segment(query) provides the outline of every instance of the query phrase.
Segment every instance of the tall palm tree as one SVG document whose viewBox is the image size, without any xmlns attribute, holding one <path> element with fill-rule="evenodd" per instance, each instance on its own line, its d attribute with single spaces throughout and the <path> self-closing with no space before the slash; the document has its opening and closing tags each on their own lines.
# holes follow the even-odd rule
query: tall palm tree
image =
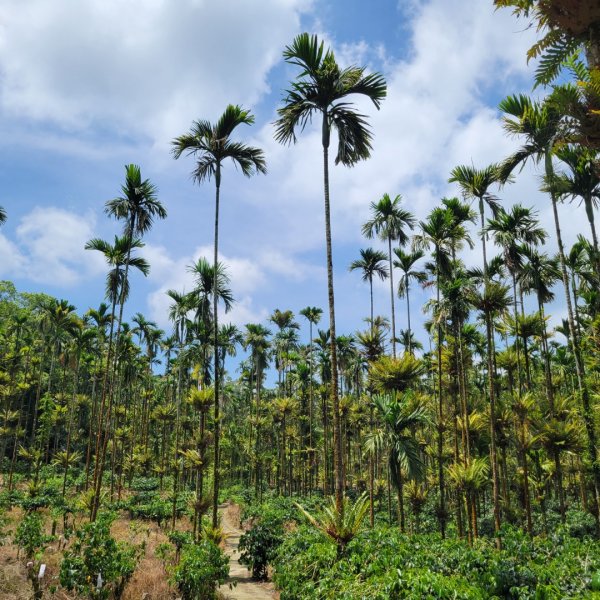
<svg viewBox="0 0 600 600">
<path fill-rule="evenodd" d="M 523 261 L 522 244 L 531 245 L 537 245 L 543 243 L 547 236 L 546 231 L 540 226 L 532 210 L 516 204 L 508 212 L 502 209 L 498 211 L 495 218 L 488 221 L 485 231 L 493 234 L 495 243 L 502 248 L 505 263 L 511 275 L 513 291 L 513 317 L 515 328 L 515 347 L 516 351 L 518 384 L 517 389 L 517 403 L 521 404 L 524 383 L 522 374 L 519 318 L 517 306 L 517 280 Z M 518 411 L 521 428 L 521 455 L 523 470 L 523 493 L 526 515 L 527 532 L 532 536 L 532 522 L 530 502 L 528 460 L 525 444 L 525 434 L 524 411 Z M 526 339 L 523 337 L 525 357 L 528 361 Z"/>
<path fill-rule="evenodd" d="M 388 275 L 388 271 L 385 264 L 386 257 L 384 253 L 370 248 L 360 250 L 361 258 L 353 261 L 349 267 L 349 271 L 360 270 L 362 273 L 362 280 L 368 282 L 370 287 L 370 312 L 371 328 L 373 325 L 373 278 L 376 274 L 382 280 L 386 279 Z"/>
<path fill-rule="evenodd" d="M 476 199 L 478 202 L 481 229 L 480 233 L 482 244 L 484 275 L 487 276 L 488 265 L 487 260 L 486 235 L 484 231 L 485 223 L 485 207 L 486 203 L 495 215 L 499 205 L 498 199 L 494 195 L 489 192 L 489 188 L 493 185 L 498 183 L 500 174 L 498 165 L 492 164 L 482 169 L 477 169 L 473 166 L 464 165 L 460 165 L 454 168 L 451 172 L 450 183 L 457 182 L 465 198 Z"/>
<path fill-rule="evenodd" d="M 564 248 L 557 206 L 556 177 L 552 160 L 560 133 L 562 115 L 551 101 L 547 100 L 541 103 L 535 102 L 525 95 L 506 97 L 499 105 L 500 110 L 505 113 L 504 127 L 509 135 L 522 138 L 525 143 L 502 163 L 500 178 L 505 181 L 515 169 L 529 161 L 538 164 L 543 161 L 545 180 L 551 200 L 567 309 L 568 322 L 571 333 L 570 337 L 575 363 L 578 387 L 581 397 L 583 417 L 587 436 L 587 448 L 592 466 L 596 503 L 595 513 L 597 528 L 600 532 L 600 465 L 598 459 L 597 439 L 593 413 L 590 403 L 590 396 L 578 332 L 575 326 Z"/>
<path fill-rule="evenodd" d="M 219 213 L 221 173 L 224 162 L 229 158 L 248 178 L 256 173 L 266 173 L 266 163 L 261 149 L 233 141 L 231 137 L 235 129 L 242 124 L 250 125 L 254 123 L 254 118 L 250 112 L 237 105 L 228 105 L 224 112 L 215 125 L 205 120 L 194 122 L 189 132 L 173 140 L 173 155 L 177 159 L 183 154 L 195 156 L 197 161 L 193 176 L 199 184 L 214 177 L 215 187 L 214 253 L 213 260 L 214 271 L 217 272 L 218 258 Z M 218 277 L 214 281 L 215 289 L 213 296 L 213 329 L 215 372 L 214 415 L 215 425 L 214 448 L 215 453 L 213 487 L 213 509 L 212 516 L 213 526 L 216 527 L 218 522 L 217 514 L 219 485 L 220 402 L 219 398 L 218 339 L 218 294 L 216 289 Z"/>
<path fill-rule="evenodd" d="M 279 330 L 275 337 L 275 343 L 276 347 L 275 356 L 275 364 L 278 374 L 278 393 L 282 394 L 282 370 L 285 377 L 284 366 L 284 358 L 282 354 L 296 346 L 295 335 L 291 336 L 291 340 L 289 334 L 294 330 L 299 329 L 299 325 L 294 319 L 294 313 L 290 310 L 281 311 L 278 307 L 268 319 L 277 326 Z"/>
<path fill-rule="evenodd" d="M 547 236 L 546 231 L 541 227 L 532 210 L 516 204 L 508 212 L 502 209 L 498 211 L 495 218 L 488 221 L 485 232 L 493 234 L 495 243 L 502 248 L 505 263 L 512 277 L 513 293 L 513 304 L 514 310 L 513 317 L 516 325 L 518 316 L 517 307 L 517 280 L 523 261 L 522 244 L 535 246 L 544 243 Z M 520 348 L 518 340 L 519 335 L 517 330 L 515 340 L 519 378 L 519 395 L 522 387 L 520 361 Z"/>
<path fill-rule="evenodd" d="M 416 221 L 413 215 L 408 211 L 399 207 L 403 197 L 397 194 L 393 201 L 387 193 L 378 201 L 370 203 L 372 218 L 363 225 L 362 231 L 365 236 L 370 239 L 377 235 L 388 244 L 388 254 L 390 281 L 391 315 L 392 327 L 392 351 L 394 358 L 396 354 L 395 323 L 395 315 L 394 298 L 395 294 L 393 276 L 392 249 L 392 242 L 397 242 L 401 246 L 406 245 L 409 239 L 405 228 L 413 229 Z"/>
<path fill-rule="evenodd" d="M 431 212 L 426 220 L 420 223 L 421 232 L 414 236 L 413 241 L 415 249 L 419 250 L 433 246 L 434 262 L 433 268 L 435 272 L 436 284 L 436 303 L 439 307 L 442 276 L 449 272 L 451 264 L 450 254 L 452 249 L 464 234 L 464 230 L 456 225 L 452 212 L 446 208 L 436 207 Z M 439 518 L 441 535 L 445 537 L 446 523 L 446 499 L 443 457 L 443 437 L 444 409 L 442 382 L 442 321 L 437 319 L 437 354 L 438 436 L 437 442 L 438 466 L 438 481 L 440 493 Z"/>
<path fill-rule="evenodd" d="M 554 416 L 554 390 L 548 345 L 548 338 L 544 306 L 548 302 L 552 301 L 554 297 L 551 287 L 562 277 L 558 263 L 558 257 L 550 257 L 546 254 L 538 252 L 534 247 L 525 244 L 521 249 L 521 253 L 525 260 L 520 273 L 521 286 L 525 292 L 534 292 L 537 298 L 538 306 L 538 313 L 540 321 L 542 346 L 542 352 L 544 363 L 546 390 L 551 416 Z"/>
<path fill-rule="evenodd" d="M 481 291 L 472 293 L 470 300 L 474 307 L 482 313 L 486 322 L 487 353 L 487 367 L 488 375 L 487 379 L 490 403 L 490 457 L 492 476 L 492 491 L 494 522 L 497 548 L 501 547 L 501 543 L 499 535 L 501 525 L 500 512 L 500 487 L 498 471 L 496 428 L 497 411 L 496 404 L 496 387 L 495 364 L 492 339 L 493 333 L 492 325 L 494 317 L 500 313 L 505 312 L 510 304 L 507 287 L 492 281 L 488 281 Z"/>
<path fill-rule="evenodd" d="M 249 350 L 253 368 L 253 372 L 255 387 L 255 422 L 256 428 L 255 451 L 256 455 L 255 460 L 255 481 L 256 493 L 258 497 L 262 497 L 262 472 L 260 428 L 261 422 L 260 418 L 261 406 L 261 392 L 263 376 L 264 371 L 268 364 L 269 351 L 271 343 L 268 339 L 272 332 L 260 324 L 247 324 L 243 342 L 243 346 L 245 350 Z"/>
<path fill-rule="evenodd" d="M 556 150 L 556 156 L 569 167 L 570 173 L 564 173 L 558 174 L 554 182 L 556 193 L 563 197 L 580 198 L 583 202 L 590 227 L 594 252 L 594 266 L 597 276 L 600 277 L 600 267 L 599 246 L 595 223 L 594 211 L 600 203 L 600 174 L 598 170 L 598 162 L 600 158 L 600 153 L 580 146 L 562 146 Z"/>
<path fill-rule="evenodd" d="M 315 117 L 321 117 L 321 138 L 323 153 L 324 200 L 330 330 L 330 344 L 332 379 L 331 391 L 334 425 L 334 455 L 336 479 L 336 505 L 339 512 L 343 514 L 343 475 L 341 434 L 339 414 L 338 374 L 336 347 L 335 310 L 332 257 L 329 182 L 329 149 L 332 129 L 338 133 L 338 145 L 335 163 L 351 166 L 370 157 L 371 135 L 365 116 L 358 113 L 348 101 L 348 96 L 356 94 L 366 96 L 378 109 L 387 92 L 385 80 L 379 73 L 365 74 L 365 68 L 353 66 L 344 69 L 340 68 L 331 49 L 325 51 L 323 42 L 319 43 L 317 36 L 302 32 L 283 52 L 285 61 L 300 68 L 301 73 L 286 93 L 285 105 L 278 110 L 279 117 L 276 122 L 275 140 L 285 144 L 296 142 L 296 128 L 302 129 Z"/>
<path fill-rule="evenodd" d="M 113 336 L 116 308 L 117 302 L 125 302 L 128 297 L 130 288 L 128 279 L 125 274 L 130 266 L 136 268 L 147 277 L 150 267 L 146 260 L 140 257 L 131 257 L 131 251 L 145 246 L 141 241 L 126 235 L 121 237 L 115 236 L 114 245 L 96 237 L 85 244 L 85 249 L 100 251 L 111 268 L 107 274 L 106 283 L 106 297 L 111 303 L 109 342 L 102 391 L 101 405 L 98 415 L 98 424 L 96 442 L 96 465 L 94 473 L 94 498 L 92 503 L 91 520 L 95 520 L 99 505 L 105 455 L 109 434 L 109 424 L 112 412 L 113 398 L 109 391 L 109 375 L 112 365 L 113 347 L 118 343 L 113 341 Z M 107 395 L 110 399 L 106 407 Z"/>
<path fill-rule="evenodd" d="M 419 270 L 414 268 L 415 264 L 424 256 L 423 250 L 413 250 L 405 253 L 401 248 L 395 248 L 394 253 L 397 260 L 394 261 L 393 266 L 399 268 L 403 274 L 398 286 L 398 296 L 402 297 L 406 296 L 407 308 L 407 326 L 406 341 L 408 342 L 406 350 L 411 354 L 413 351 L 412 347 L 413 337 L 411 328 L 410 307 L 410 284 L 411 280 L 421 283 L 425 282 L 427 278 L 425 271 Z"/>
<path fill-rule="evenodd" d="M 140 240 L 151 228 L 155 218 L 166 219 L 167 213 L 157 197 L 157 187 L 147 179 L 142 180 L 140 167 L 133 164 L 125 165 L 126 175 L 125 182 L 121 187 L 122 195 L 106 202 L 105 207 L 106 214 L 124 222 L 124 236 L 127 240 L 129 245 L 125 262 L 124 281 L 128 281 L 129 262 L 134 236 Z M 119 312 L 117 324 L 115 359 L 118 355 L 118 347 L 125 300 L 124 293 L 126 287 L 122 287 L 119 302 Z"/>
</svg>

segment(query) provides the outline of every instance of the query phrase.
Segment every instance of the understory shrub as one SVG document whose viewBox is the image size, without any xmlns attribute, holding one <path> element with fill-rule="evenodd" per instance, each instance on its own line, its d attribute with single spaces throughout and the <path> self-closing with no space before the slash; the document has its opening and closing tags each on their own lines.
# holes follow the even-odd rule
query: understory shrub
<svg viewBox="0 0 600 600">
<path fill-rule="evenodd" d="M 473 549 L 462 541 L 454 539 L 443 540 L 437 535 L 402 536 L 396 528 L 379 527 L 361 532 L 349 543 L 341 560 L 336 560 L 336 546 L 315 530 L 303 526 L 288 535 L 280 547 L 274 562 L 275 569 L 274 580 L 281 591 L 281 600 L 299 600 L 311 598 L 345 600 L 364 598 L 385 600 L 390 599 L 488 599 L 543 600 L 569 598 L 600 598 L 591 582 L 600 568 L 600 544 L 589 539 L 579 540 L 560 532 L 546 539 L 537 538 L 532 541 L 523 533 L 513 528 L 503 531 L 503 550 L 497 551 L 491 540 L 478 540 Z"/>
<path fill-rule="evenodd" d="M 284 525 L 299 520 L 299 513 L 292 500 L 286 497 L 276 497 L 259 504 L 253 504 L 246 506 L 242 515 L 242 520 L 251 524 L 251 528 L 241 536 L 239 544 L 240 556 L 240 562 L 250 569 L 254 578 L 261 579 L 267 579 L 268 567 L 273 561 L 284 538 Z"/>
<path fill-rule="evenodd" d="M 206 539 L 192 544 L 186 544 L 183 548 L 179 562 L 173 570 L 172 581 L 178 588 L 184 600 L 209 600 L 215 598 L 217 584 L 223 584 L 229 573 L 229 559 L 218 546 Z"/>
<path fill-rule="evenodd" d="M 114 514 L 101 513 L 95 522 L 86 524 L 76 532 L 73 544 L 65 553 L 60 568 L 60 582 L 63 587 L 91 598 L 104 599 L 112 598 L 118 600 L 121 596 L 127 583 L 134 572 L 139 556 L 139 549 L 126 543 L 117 543 L 110 533 L 110 526 L 114 519 Z"/>
<path fill-rule="evenodd" d="M 283 523 L 268 521 L 266 522 L 260 521 L 240 537 L 239 545 L 240 555 L 239 562 L 245 565 L 251 569 L 253 578 L 264 579 L 267 577 L 267 571 L 268 565 L 272 562 L 276 555 L 278 549 L 283 540 Z"/>
</svg>

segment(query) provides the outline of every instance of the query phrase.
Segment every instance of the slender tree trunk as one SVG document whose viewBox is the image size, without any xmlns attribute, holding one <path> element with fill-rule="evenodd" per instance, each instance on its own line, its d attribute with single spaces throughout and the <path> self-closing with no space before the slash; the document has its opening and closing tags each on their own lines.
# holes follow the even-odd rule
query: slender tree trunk
<svg viewBox="0 0 600 600">
<path fill-rule="evenodd" d="M 408 335 L 408 350 L 409 354 L 413 354 L 412 347 L 412 340 L 411 336 L 412 332 L 411 327 L 410 310 L 409 287 L 409 282 L 408 275 L 405 275 L 405 289 L 407 301 L 407 313 Z"/>
<path fill-rule="evenodd" d="M 438 432 L 437 446 L 439 490 L 440 497 L 439 502 L 439 520 L 441 535 L 445 539 L 447 517 L 446 512 L 445 485 L 443 457 L 443 444 L 444 422 L 442 383 L 442 327 L 438 319 L 437 335 L 438 391 L 438 422 L 437 426 Z M 439 255 L 440 249 L 436 247 L 436 270 L 437 304 L 439 307 L 440 301 L 440 274 Z"/>
<path fill-rule="evenodd" d="M 218 524 L 219 482 L 220 457 L 219 453 L 220 449 L 220 398 L 219 389 L 220 383 L 218 343 L 218 279 L 217 275 L 218 261 L 219 204 L 220 200 L 221 167 L 220 162 L 217 162 L 215 176 L 216 185 L 215 204 L 214 247 L 214 255 L 213 266 L 214 270 L 213 279 L 213 286 L 214 354 L 214 443 L 213 488 L 212 525 L 216 528 Z"/>
<path fill-rule="evenodd" d="M 592 236 L 592 240 L 594 255 L 592 260 L 596 274 L 600 279 L 600 255 L 599 251 L 597 234 L 595 226 L 594 209 L 592 197 L 585 197 L 584 200 L 585 209 L 590 226 Z"/>
<path fill-rule="evenodd" d="M 310 338 L 309 343 L 309 419 L 309 444 L 310 450 L 309 485 L 308 490 L 309 496 L 312 495 L 312 490 L 314 483 L 314 479 L 315 453 L 313 443 L 314 416 L 313 395 L 313 353 L 312 330 L 312 320 L 309 319 L 309 334 Z"/>
<path fill-rule="evenodd" d="M 323 147 L 325 224 L 328 286 L 328 297 L 330 324 L 331 380 L 331 395 L 332 401 L 333 423 L 334 464 L 335 478 L 335 496 L 336 508 L 339 514 L 343 515 L 343 501 L 344 491 L 343 486 L 342 441 L 339 408 L 337 351 L 336 344 L 335 307 L 333 276 L 330 205 L 328 152 L 330 137 L 330 131 L 327 113 L 323 112 L 323 130 L 322 135 Z"/>
<path fill-rule="evenodd" d="M 490 458 L 492 474 L 492 489 L 495 539 L 497 548 L 501 549 L 501 541 L 499 534 L 501 525 L 500 516 L 500 508 L 498 467 L 495 426 L 496 418 L 496 401 L 495 378 L 494 361 L 491 349 L 493 348 L 492 335 L 492 316 L 487 312 L 485 316 L 486 322 L 486 332 L 488 351 L 488 378 L 490 402 Z"/>
<path fill-rule="evenodd" d="M 592 410 L 590 404 L 589 390 L 586 379 L 585 368 L 581 354 L 579 335 L 575 327 L 573 316 L 566 263 L 555 194 L 551 192 L 551 197 L 559 254 L 563 283 L 567 305 L 568 322 L 571 333 L 570 338 L 572 345 L 575 362 L 578 387 L 582 404 L 582 414 L 585 425 L 587 437 L 587 449 L 592 466 L 595 499 L 594 514 L 596 521 L 597 532 L 600 531 L 600 520 L 599 516 L 600 504 L 600 467 L 598 463 L 597 442 Z M 547 150 L 545 158 L 546 168 L 546 174 L 549 178 L 553 173 L 551 152 Z"/>
<path fill-rule="evenodd" d="M 392 250 L 391 246 L 392 242 L 391 236 L 388 236 L 388 254 L 389 258 L 390 280 L 390 287 L 391 309 L 392 333 L 392 353 L 394 358 L 396 358 L 396 339 L 395 316 L 394 287 L 393 280 L 393 271 Z"/>
</svg>

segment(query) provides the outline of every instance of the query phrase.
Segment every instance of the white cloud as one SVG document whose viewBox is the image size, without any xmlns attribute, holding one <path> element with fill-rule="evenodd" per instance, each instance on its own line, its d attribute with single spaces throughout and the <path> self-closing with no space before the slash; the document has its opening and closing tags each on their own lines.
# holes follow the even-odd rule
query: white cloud
<svg viewBox="0 0 600 600">
<path fill-rule="evenodd" d="M 26 263 L 26 259 L 21 253 L 17 246 L 4 235 L 0 233 L 0 277 L 12 277 L 21 271 L 22 271 Z"/>
<path fill-rule="evenodd" d="M 90 214 L 82 216 L 69 211 L 53 207 L 36 207 L 21 219 L 16 229 L 16 241 L 10 241 L 4 236 L 0 236 L 0 260 L 2 264 L 2 274 L 17 279 L 25 279 L 54 286 L 67 286 L 72 287 L 93 276 L 99 275 L 105 269 L 102 256 L 84 249 L 85 243 L 94 236 L 95 218 Z"/>
<path fill-rule="evenodd" d="M 17 3 L 4 3 L 0 9 L 0 66 L 3 76 L 1 104 L 11 115 L 55 122 L 71 132 L 97 125 L 110 125 L 113 134 L 123 138 L 132 135 L 147 136 L 151 142 L 170 139 L 174 133 L 187 128 L 193 118 L 218 112 L 229 102 L 242 102 L 252 106 L 269 88 L 267 73 L 280 58 L 281 49 L 298 30 L 300 15 L 310 9 L 310 0 L 265 0 L 258 2 L 231 0 L 216 2 L 197 0 L 134 0 L 124 3 L 117 0 L 89 0 L 85 2 L 25 0 Z"/>
<path fill-rule="evenodd" d="M 301 17 L 311 10 L 311 2 L 300 0 L 267 0 L 263 2 L 190 0 L 72 1 L 24 0 L 0 6 L 0 68 L 3 78 L 0 105 L 11 119 L 0 123 L 0 130 L 16 131 L 14 138 L 45 151 L 63 149 L 86 158 L 91 166 L 109 143 L 120 163 L 125 150 L 135 155 L 148 177 L 160 176 L 161 197 L 170 200 L 168 221 L 160 224 L 160 242 L 143 250 L 151 264 L 149 304 L 151 317 L 167 328 L 168 288 L 190 290 L 194 282 L 186 267 L 202 253 L 212 262 L 212 189 L 192 189 L 187 177 L 192 161 L 174 163 L 168 153 L 168 140 L 187 129 L 194 117 L 216 118 L 228 102 L 241 102 L 248 107 L 269 98 L 274 65 L 281 64 L 281 51 L 299 30 Z M 370 103 L 358 100 L 357 107 L 368 116 L 374 134 L 372 159 L 349 169 L 331 165 L 332 228 L 341 332 L 360 326 L 367 309 L 367 291 L 344 271 L 362 246 L 378 244 L 361 238 L 360 227 L 369 214 L 369 204 L 384 193 L 403 194 L 405 205 L 422 220 L 443 195 L 458 195 L 458 187 L 446 183 L 451 168 L 459 164 L 485 165 L 503 158 L 517 145 L 503 133 L 495 105 L 506 94 L 530 89 L 531 67 L 526 67 L 526 50 L 533 42 L 535 31 L 522 31 L 508 11 L 495 12 L 492 3 L 461 0 L 411 1 L 411 12 L 400 2 L 398 24 L 407 35 L 409 52 L 395 62 L 396 48 L 374 46 L 356 30 L 355 42 L 335 45 L 340 62 L 368 63 L 385 71 L 389 93 L 379 112 Z M 228 264 L 237 303 L 232 319 L 239 324 L 262 319 L 276 307 L 294 307 L 294 302 L 325 302 L 322 154 L 318 121 L 298 135 L 298 144 L 287 148 L 274 141 L 271 123 L 241 129 L 239 138 L 264 148 L 270 175 L 247 180 L 228 165 L 224 180 L 222 259 Z M 42 218 L 29 215 L 25 234 L 15 244 L 0 236 L 0 257 L 8 256 L 1 268 L 42 281 L 56 278 L 74 284 L 91 272 L 77 245 L 89 238 L 95 224 L 87 216 L 47 232 Z M 536 177 L 527 169 L 516 184 L 501 192 L 507 203 L 540 204 L 542 221 L 554 236 L 548 202 L 538 194 Z M 376 288 L 376 311 L 383 313 L 388 301 L 386 284 Z M 571 240 L 581 220 L 565 222 L 565 236 Z M 336 43 L 336 31 L 321 31 L 320 38 Z M 276 117 L 275 106 L 262 106 L 272 122 Z M 468 258 L 474 265 L 480 262 L 478 246 Z M 196 194 L 207 195 L 211 203 L 196 201 Z M 286 77 L 294 77 L 298 70 L 286 66 Z M 52 129 L 52 136 L 38 137 L 43 128 Z M 307 297 L 294 297 L 300 287 Z M 183 204 L 188 191 L 193 203 Z M 86 232 L 75 240 L 78 227 Z M 415 320 L 420 311 L 415 301 Z"/>
</svg>

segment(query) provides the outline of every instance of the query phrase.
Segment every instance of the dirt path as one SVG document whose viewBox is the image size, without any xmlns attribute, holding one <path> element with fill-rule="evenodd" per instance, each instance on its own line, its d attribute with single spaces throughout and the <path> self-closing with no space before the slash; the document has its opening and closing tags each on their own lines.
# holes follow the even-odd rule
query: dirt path
<svg viewBox="0 0 600 600">
<path fill-rule="evenodd" d="M 230 572 L 228 580 L 219 589 L 222 598 L 228 600 L 272 600 L 277 598 L 273 585 L 269 583 L 261 583 L 252 579 L 251 574 L 247 567 L 239 563 L 238 543 L 242 532 L 234 522 L 231 512 L 231 505 L 222 505 L 220 509 L 223 530 L 228 534 L 225 551 L 230 558 Z"/>
</svg>

